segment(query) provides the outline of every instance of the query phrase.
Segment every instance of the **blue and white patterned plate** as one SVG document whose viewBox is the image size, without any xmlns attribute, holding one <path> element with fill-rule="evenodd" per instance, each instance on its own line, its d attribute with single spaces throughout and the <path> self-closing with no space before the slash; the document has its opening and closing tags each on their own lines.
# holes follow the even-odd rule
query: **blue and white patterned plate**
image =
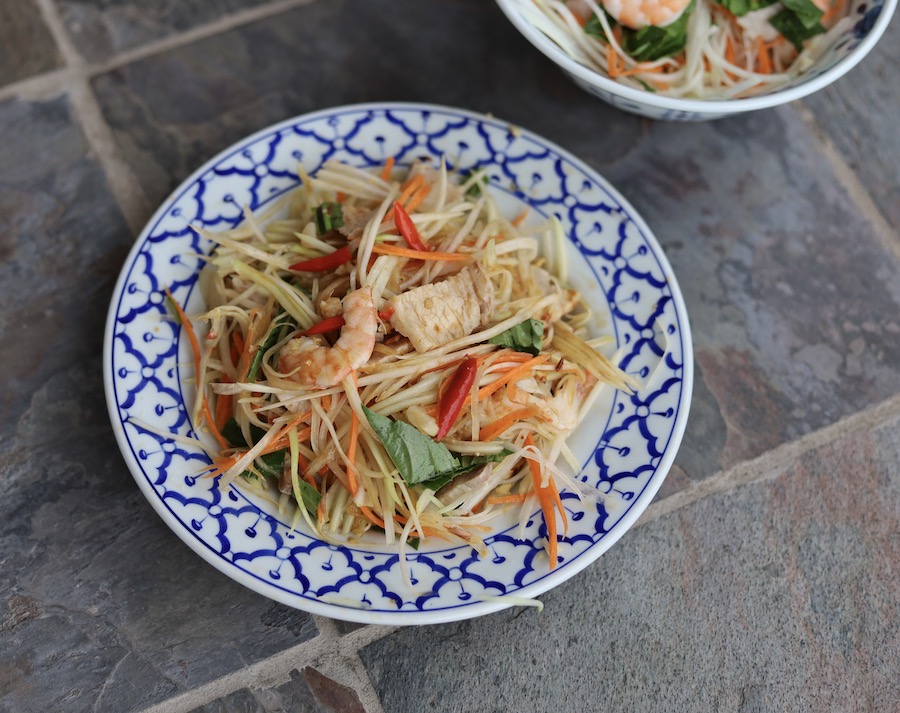
<svg viewBox="0 0 900 713">
<path fill-rule="evenodd" d="M 685 427 L 692 387 L 692 353 L 687 314 L 671 268 L 646 224 L 616 190 L 581 161 L 546 140 L 493 118 L 440 106 L 392 103 L 350 106 L 308 114 L 265 129 L 218 155 L 185 181 L 161 207 L 139 237 L 121 273 L 109 311 L 104 348 L 104 378 L 111 421 L 127 464 L 146 498 L 175 533 L 207 561 L 237 581 L 270 598 L 315 614 L 352 621 L 388 624 L 435 623 L 477 616 L 511 606 L 503 597 L 534 598 L 585 568 L 620 538 L 652 500 L 673 460 Z M 404 581 L 397 553 L 384 545 L 332 546 L 289 526 L 289 518 L 235 486 L 220 489 L 214 480 L 196 476 L 208 460 L 202 451 L 154 432 L 194 436 L 188 405 L 192 398 L 189 348 L 178 326 L 166 316 L 162 292 L 167 285 L 190 314 L 205 308 L 196 286 L 201 255 L 213 248 L 190 229 L 192 223 L 217 231 L 238 225 L 243 204 L 257 210 L 296 186 L 298 161 L 312 174 L 329 158 L 363 167 L 380 165 L 391 155 L 402 166 L 422 156 L 445 156 L 455 169 L 487 168 L 498 203 L 513 216 L 529 205 L 532 217 L 558 215 L 568 236 L 571 280 L 606 320 L 596 331 L 614 337 L 621 366 L 643 385 L 632 397 L 610 390 L 570 441 L 583 467 L 579 477 L 603 495 L 602 501 L 582 503 L 573 492 L 562 495 L 569 517 L 569 532 L 559 546 L 560 563 L 551 573 L 544 547 L 546 533 L 539 511 L 529 520 L 522 537 L 511 520 L 486 538 L 488 555 L 434 541 L 406 555 L 413 588 Z"/>
</svg>

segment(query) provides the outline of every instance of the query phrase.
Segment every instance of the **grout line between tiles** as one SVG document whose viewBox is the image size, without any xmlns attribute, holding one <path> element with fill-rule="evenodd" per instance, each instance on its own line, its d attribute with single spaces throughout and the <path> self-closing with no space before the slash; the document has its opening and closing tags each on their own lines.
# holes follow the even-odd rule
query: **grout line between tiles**
<svg viewBox="0 0 900 713">
<path fill-rule="evenodd" d="M 846 191 L 853 202 L 872 226 L 883 245 L 900 261 L 900 231 L 893 228 L 888 220 L 872 199 L 867 189 L 822 127 L 809 107 L 801 102 L 796 102 L 794 107 L 799 117 L 817 140 L 826 159 L 832 168 L 838 181 Z"/>
<path fill-rule="evenodd" d="M 104 117 L 91 87 L 83 59 L 69 38 L 63 22 L 51 0 L 36 0 L 46 25 L 54 38 L 68 67 L 65 84 L 73 110 L 90 147 L 105 173 L 107 185 L 114 197 L 133 235 L 138 235 L 151 211 L 150 204 L 136 176 L 121 154 L 114 136 Z"/>
<path fill-rule="evenodd" d="M 146 709 L 141 713 L 186 713 L 244 688 L 256 689 L 277 687 L 289 681 L 291 671 L 311 666 L 338 683 L 353 689 L 359 697 L 367 713 L 385 713 L 366 669 L 358 653 L 359 649 L 396 631 L 399 627 L 369 625 L 343 636 L 339 635 L 336 627 L 330 619 L 314 616 L 320 634 L 316 638 L 276 654 L 218 679 L 171 697 Z"/>
<path fill-rule="evenodd" d="M 658 502 L 652 503 L 637 521 L 636 527 L 646 524 L 715 494 L 726 492 L 744 485 L 773 479 L 779 476 L 802 456 L 833 441 L 842 435 L 874 427 L 888 418 L 900 415 L 900 393 L 873 407 L 849 416 L 828 426 L 807 434 L 789 443 L 784 444 L 754 459 L 742 462 L 718 474 L 690 486 Z"/>
</svg>

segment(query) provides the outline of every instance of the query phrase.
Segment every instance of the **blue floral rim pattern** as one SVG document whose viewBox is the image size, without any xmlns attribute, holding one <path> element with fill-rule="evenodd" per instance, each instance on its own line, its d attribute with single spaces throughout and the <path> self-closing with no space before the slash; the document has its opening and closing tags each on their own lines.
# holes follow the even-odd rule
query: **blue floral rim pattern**
<svg viewBox="0 0 900 713">
<path fill-rule="evenodd" d="M 278 601 L 333 618 L 380 623 L 432 623 L 476 616 L 508 606 L 503 597 L 534 597 L 583 569 L 622 535 L 652 499 L 674 458 L 687 419 L 692 381 L 692 352 L 686 311 L 671 269 L 647 226 L 621 196 L 589 167 L 548 141 L 498 120 L 456 109 L 418 104 L 380 104 L 343 107 L 298 117 L 259 132 L 217 156 L 188 179 L 162 206 L 138 239 L 122 271 L 109 312 L 104 353 L 105 382 L 111 421 L 127 464 L 145 496 L 172 529 L 203 558 L 239 582 Z M 168 286 L 190 314 L 204 309 L 196 284 L 202 256 L 213 248 L 189 227 L 194 223 L 216 231 L 240 224 L 244 205 L 257 210 L 298 185 L 297 162 L 312 174 L 329 158 L 364 167 L 380 166 L 391 155 L 400 166 L 426 155 L 461 169 L 486 168 L 498 200 L 558 217 L 571 241 L 572 280 L 608 319 L 603 329 L 616 340 L 620 365 L 644 385 L 635 395 L 608 393 L 573 439 L 573 448 L 585 464 L 579 477 L 603 495 L 602 501 L 583 504 L 574 493 L 562 493 L 571 528 L 560 545 L 561 562 L 550 572 L 543 545 L 547 534 L 538 512 L 521 532 L 510 524 L 487 537 L 488 555 L 481 556 L 469 548 L 433 545 L 406 555 L 413 588 L 404 581 L 398 554 L 382 544 L 332 546 L 291 525 L 269 505 L 235 487 L 220 488 L 216 480 L 197 475 L 208 461 L 202 451 L 158 432 L 196 436 L 188 414 L 193 396 L 185 366 L 191 361 L 178 325 L 166 317 L 162 291 Z"/>
</svg>

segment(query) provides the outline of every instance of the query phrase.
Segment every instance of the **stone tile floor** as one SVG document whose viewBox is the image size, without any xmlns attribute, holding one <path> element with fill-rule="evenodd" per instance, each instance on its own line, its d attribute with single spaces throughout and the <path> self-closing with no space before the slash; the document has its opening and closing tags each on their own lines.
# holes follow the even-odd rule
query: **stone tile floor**
<svg viewBox="0 0 900 713">
<path fill-rule="evenodd" d="M 900 44 L 897 20 L 872 55 L 847 77 L 810 99 L 779 109 L 702 125 L 659 124 L 620 113 L 580 92 L 513 30 L 493 4 L 482 0 L 224 0 L 174 3 L 167 0 L 22 0 L 0 7 L 0 231 L 0 364 L 3 368 L 0 455 L 0 711 L 399 711 L 690 710 L 695 711 L 900 710 L 900 141 L 893 124 L 900 107 L 900 85 L 892 78 Z M 108 426 L 98 360 L 106 309 L 119 267 L 142 224 L 165 195 L 200 163 L 235 140 L 278 119 L 335 104 L 392 99 L 427 101 L 491 112 L 546 136 L 582 157 L 616 184 L 656 231 L 679 278 L 693 323 L 696 363 L 694 402 L 685 440 L 663 490 L 634 530 L 583 574 L 543 596 L 544 612 L 511 610 L 474 621 L 413 630 L 349 625 L 304 614 L 261 598 L 214 571 L 189 552 L 146 505 L 123 465 Z"/>
</svg>

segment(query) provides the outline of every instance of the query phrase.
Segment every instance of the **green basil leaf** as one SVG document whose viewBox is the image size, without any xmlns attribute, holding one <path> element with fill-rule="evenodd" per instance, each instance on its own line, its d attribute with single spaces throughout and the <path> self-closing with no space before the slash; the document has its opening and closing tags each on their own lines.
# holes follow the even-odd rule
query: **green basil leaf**
<svg viewBox="0 0 900 713">
<path fill-rule="evenodd" d="M 284 463 L 287 451 L 286 449 L 277 451 L 260 456 L 254 461 L 257 470 L 263 475 L 280 479 L 283 473 Z"/>
<path fill-rule="evenodd" d="M 627 31 L 623 36 L 622 48 L 636 61 L 641 62 L 653 61 L 664 57 L 673 55 L 683 50 L 686 44 L 688 20 L 694 5 L 694 0 L 690 4 L 676 21 L 664 27 L 648 26 L 636 31 Z"/>
<path fill-rule="evenodd" d="M 492 344 L 511 348 L 517 351 L 526 352 L 536 356 L 540 354 L 544 327 L 543 322 L 533 319 L 528 319 L 488 340 Z"/>
<path fill-rule="evenodd" d="M 813 29 L 820 25 L 820 21 L 825 13 L 810 0 L 781 0 L 786 9 L 794 13 L 801 24 L 809 30 Z"/>
<path fill-rule="evenodd" d="M 409 538 L 407 541 L 408 546 L 417 551 L 420 545 L 420 538 Z"/>
<path fill-rule="evenodd" d="M 794 45 L 798 52 L 803 50 L 803 43 L 808 39 L 818 34 L 825 32 L 825 29 L 818 23 L 811 27 L 806 26 L 803 22 L 793 11 L 786 9 L 769 19 L 770 24 L 783 36 Z"/>
<path fill-rule="evenodd" d="M 778 0 L 715 0 L 716 2 L 736 16 L 742 16 L 750 12 L 764 8 L 773 4 Z"/>
<path fill-rule="evenodd" d="M 322 497 L 318 490 L 301 478 L 298 482 L 300 493 L 304 506 L 311 515 L 316 515 L 319 503 Z"/>
<path fill-rule="evenodd" d="M 586 34 L 596 37 L 605 43 L 608 42 L 604 29 L 597 15 L 593 14 L 587 22 L 585 23 L 584 30 Z M 611 17 L 607 16 L 611 27 L 615 27 L 616 23 Z"/>
<path fill-rule="evenodd" d="M 425 487 L 430 489 L 436 491 L 457 477 L 473 470 L 487 463 L 494 462 L 499 462 L 512 453 L 509 449 L 504 449 L 498 453 L 481 456 L 461 456 L 459 459 L 460 465 L 456 468 L 441 474 L 435 478 L 424 482 Z"/>
<path fill-rule="evenodd" d="M 413 485 L 430 480 L 441 474 L 459 467 L 459 462 L 443 444 L 437 443 L 411 425 L 401 421 L 396 421 L 376 413 L 363 406 L 364 411 L 370 424 L 379 436 L 394 464 L 408 485 Z"/>
<path fill-rule="evenodd" d="M 265 435 L 265 431 L 253 424 L 250 424 L 251 442 L 247 442 L 242 431 L 234 418 L 231 418 L 221 430 L 223 437 L 228 441 L 231 446 L 238 448 L 251 447 Z"/>
</svg>

